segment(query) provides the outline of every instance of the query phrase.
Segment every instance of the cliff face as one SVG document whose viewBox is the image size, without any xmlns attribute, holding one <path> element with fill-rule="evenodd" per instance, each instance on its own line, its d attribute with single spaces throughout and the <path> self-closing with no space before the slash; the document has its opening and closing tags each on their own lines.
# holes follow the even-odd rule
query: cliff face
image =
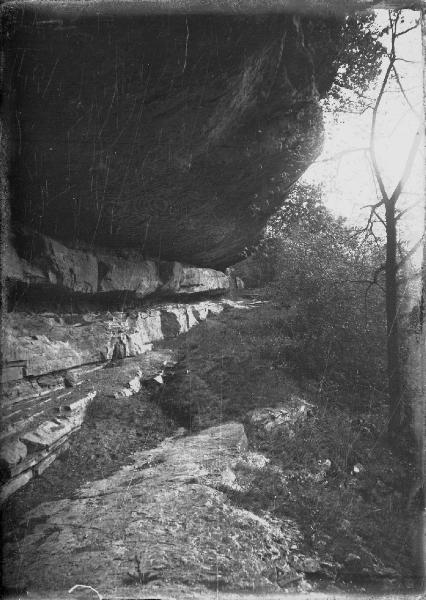
<svg viewBox="0 0 426 600">
<path fill-rule="evenodd" d="M 322 121 L 318 98 L 330 84 L 337 66 L 326 49 L 333 48 L 341 26 L 335 21 L 312 21 L 289 15 L 251 16 L 176 15 L 172 16 L 104 15 L 79 17 L 76 12 L 64 18 L 27 10 L 15 12 L 8 30 L 6 53 L 7 84 L 12 92 L 9 115 L 13 138 L 11 184 L 12 219 L 70 245 L 89 244 L 137 249 L 154 258 L 185 261 L 195 265 L 222 268 L 238 260 L 244 248 L 254 242 L 269 215 L 284 201 L 286 191 L 318 155 L 322 139 Z"/>
</svg>

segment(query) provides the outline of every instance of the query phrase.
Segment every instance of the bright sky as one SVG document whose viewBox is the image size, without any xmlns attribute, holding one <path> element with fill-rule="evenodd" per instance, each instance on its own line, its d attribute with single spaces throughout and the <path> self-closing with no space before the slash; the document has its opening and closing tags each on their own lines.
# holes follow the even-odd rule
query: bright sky
<svg viewBox="0 0 426 600">
<path fill-rule="evenodd" d="M 368 218 L 369 210 L 363 206 L 377 202 L 375 185 L 368 159 L 363 151 L 345 153 L 351 149 L 368 147 L 371 123 L 372 110 L 368 110 L 362 115 L 340 113 L 337 120 L 330 114 L 325 114 L 326 139 L 323 153 L 304 175 L 303 180 L 312 183 L 322 183 L 325 188 L 325 204 L 336 214 L 345 217 L 349 225 L 363 225 Z M 388 192 L 392 192 L 402 173 L 414 135 L 418 128 L 423 132 L 423 107 L 421 26 L 397 39 L 397 56 L 402 60 L 398 60 L 397 67 L 406 94 L 417 115 L 408 106 L 395 81 L 391 81 L 382 103 L 377 123 L 377 137 L 376 152 Z M 421 237 L 424 227 L 424 144 L 421 143 L 410 178 L 398 204 L 401 209 L 414 205 L 401 220 L 400 237 L 414 244 Z M 405 21 L 400 27 L 401 31 L 411 26 L 420 13 L 412 11 L 404 11 Z M 380 27 L 388 24 L 388 13 L 384 9 L 376 12 Z M 373 98 L 377 97 L 381 82 L 380 77 L 378 83 L 367 93 Z M 343 152 L 339 160 L 323 161 Z M 383 226 L 378 224 L 374 230 L 382 236 Z"/>
</svg>

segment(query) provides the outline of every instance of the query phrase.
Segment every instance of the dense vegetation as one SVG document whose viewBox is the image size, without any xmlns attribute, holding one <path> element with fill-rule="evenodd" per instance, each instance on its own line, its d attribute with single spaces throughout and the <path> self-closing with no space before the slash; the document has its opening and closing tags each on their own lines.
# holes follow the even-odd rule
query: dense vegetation
<svg viewBox="0 0 426 600">
<path fill-rule="evenodd" d="M 277 336 L 284 336 L 280 353 L 281 360 L 291 366 L 299 376 L 319 378 L 325 383 L 338 384 L 342 387 L 375 388 L 383 392 L 385 388 L 385 359 L 386 337 L 383 288 L 379 277 L 373 277 L 383 261 L 384 249 L 382 245 L 359 236 L 340 219 L 334 218 L 325 208 L 321 201 L 321 189 L 313 186 L 298 185 L 281 211 L 270 223 L 256 254 L 255 263 L 260 271 L 267 271 L 266 264 L 273 279 L 268 285 L 267 292 L 269 297 L 284 307 L 290 307 L 292 316 Z"/>
</svg>

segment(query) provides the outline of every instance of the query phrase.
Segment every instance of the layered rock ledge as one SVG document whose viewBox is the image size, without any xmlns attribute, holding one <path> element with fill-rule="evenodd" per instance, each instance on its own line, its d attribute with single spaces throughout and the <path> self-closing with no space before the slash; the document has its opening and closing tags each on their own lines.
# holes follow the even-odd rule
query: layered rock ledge
<svg viewBox="0 0 426 600">
<path fill-rule="evenodd" d="M 139 300 L 152 295 L 159 297 L 201 294 L 222 294 L 229 290 L 229 277 L 222 272 L 207 268 L 199 268 L 183 264 L 177 261 L 169 262 L 146 258 L 139 252 L 134 250 L 124 249 L 114 251 L 103 248 L 68 247 L 53 238 L 41 235 L 33 231 L 22 230 L 6 244 L 3 275 L 10 286 L 17 283 L 42 289 L 85 294 L 126 293 L 127 299 L 131 296 Z"/>
<path fill-rule="evenodd" d="M 9 380 L 16 380 L 26 377 L 36 377 L 44 374 L 92 363 L 106 362 L 114 358 L 118 359 L 140 355 L 151 349 L 153 342 L 171 338 L 187 331 L 210 314 L 217 314 L 223 310 L 223 303 L 217 302 L 202 301 L 197 303 L 187 304 L 166 304 L 143 311 L 96 313 L 79 315 L 73 314 L 58 315 L 53 313 L 29 314 L 14 312 L 5 315 L 3 323 L 3 359 L 6 365 L 20 363 L 21 372 L 17 371 L 9 376 Z"/>
<path fill-rule="evenodd" d="M 73 314 L 46 313 L 42 314 L 11 312 L 4 316 L 3 323 L 2 405 L 1 410 L 2 429 L 0 436 L 0 502 L 36 476 L 40 475 L 67 446 L 68 438 L 81 427 L 87 408 L 98 393 L 103 398 L 121 398 L 133 395 L 140 390 L 142 382 L 157 376 L 161 378 L 165 370 L 176 362 L 169 351 L 152 351 L 153 345 L 157 341 L 171 339 L 187 331 L 211 315 L 217 315 L 233 301 L 223 299 L 215 302 L 206 301 L 184 304 L 161 304 L 143 311 Z M 104 367 L 116 365 L 114 369 Z"/>
</svg>

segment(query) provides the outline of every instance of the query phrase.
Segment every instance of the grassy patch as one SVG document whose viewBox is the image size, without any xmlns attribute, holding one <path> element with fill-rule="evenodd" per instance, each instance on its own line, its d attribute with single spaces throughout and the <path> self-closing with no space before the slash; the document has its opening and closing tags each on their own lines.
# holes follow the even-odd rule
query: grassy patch
<svg viewBox="0 0 426 600">
<path fill-rule="evenodd" d="M 386 396 L 371 386 L 350 387 L 324 372 L 319 376 L 312 368 L 312 377 L 308 380 L 309 365 L 297 368 L 306 358 L 294 327 L 295 315 L 273 303 L 255 304 L 250 310 L 227 313 L 196 328 L 176 342 L 184 352 L 180 366 L 180 376 L 163 394 L 163 403 L 186 402 L 193 414 L 200 416 L 194 430 L 232 420 L 244 420 L 251 448 L 270 458 L 269 466 L 257 470 L 248 489 L 226 492 L 236 505 L 261 515 L 266 513 L 279 519 L 294 519 L 303 535 L 303 547 L 297 549 L 305 556 L 314 556 L 328 565 L 323 574 L 346 581 L 373 581 L 410 582 L 414 574 L 413 533 L 417 514 L 409 504 L 409 491 L 415 475 L 414 461 L 409 452 L 403 457 L 393 455 L 386 441 Z M 247 424 L 247 413 L 256 408 L 286 405 L 294 394 L 314 404 L 311 416 L 293 426 L 290 435 L 287 427 L 270 432 Z M 191 388 L 190 381 L 199 382 Z"/>
</svg>

